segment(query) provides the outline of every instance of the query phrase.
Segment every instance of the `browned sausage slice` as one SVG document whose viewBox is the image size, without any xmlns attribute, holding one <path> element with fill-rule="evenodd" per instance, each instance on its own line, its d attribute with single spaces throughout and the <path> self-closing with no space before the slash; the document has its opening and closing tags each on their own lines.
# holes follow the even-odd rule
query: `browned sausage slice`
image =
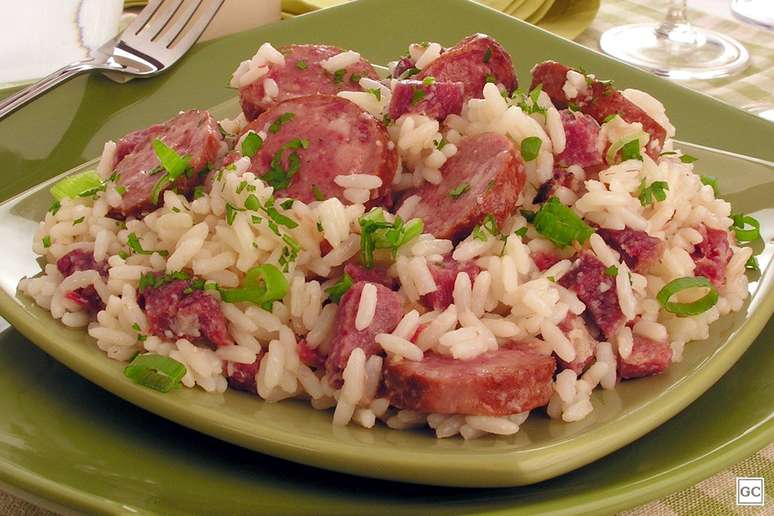
<svg viewBox="0 0 774 516">
<path fill-rule="evenodd" d="M 190 170 L 164 189 L 176 188 L 180 193 L 187 193 L 203 180 L 199 173 L 212 166 L 219 154 L 223 140 L 217 123 L 207 111 L 193 110 L 181 113 L 163 123 L 130 133 L 117 141 L 115 171 L 118 175 L 117 184 L 125 189 L 119 211 L 122 216 L 135 215 L 155 208 L 151 198 L 154 188 L 164 174 L 158 168 L 160 164 L 153 147 L 152 140 L 159 139 L 179 154 L 189 156 Z"/>
<path fill-rule="evenodd" d="M 466 100 L 473 98 L 482 98 L 484 85 L 488 82 L 502 84 L 510 94 L 518 85 L 510 55 L 499 42 L 489 36 L 482 34 L 474 34 L 465 38 L 454 46 L 445 51 L 413 78 L 421 80 L 427 77 L 433 77 L 436 81 L 462 82 L 465 86 L 464 92 Z"/>
<path fill-rule="evenodd" d="M 381 187 L 371 190 L 371 200 L 383 196 L 391 186 L 397 166 L 397 153 L 383 124 L 349 100 L 331 95 L 312 95 L 288 100 L 273 106 L 244 128 L 266 136 L 263 146 L 251 159 L 250 171 L 262 177 L 283 195 L 307 202 L 315 201 L 319 196 L 336 197 L 349 204 L 343 196 L 344 189 L 334 182 L 337 175 L 366 174 L 378 176 L 382 181 Z M 271 178 L 288 178 L 289 184 L 283 184 Z M 279 174 L 269 173 L 278 166 L 283 170 Z"/>
<path fill-rule="evenodd" d="M 582 112 L 591 115 L 601 125 L 607 117 L 617 114 L 625 121 L 631 123 L 639 122 L 650 136 L 650 140 L 646 148 L 649 155 L 655 159 L 659 156 L 666 138 L 666 129 L 657 122 L 643 110 L 625 97 L 609 83 L 593 79 L 587 78 L 587 92 L 578 94 L 576 98 L 568 99 L 563 89 L 566 79 L 567 73 L 571 68 L 555 61 L 546 61 L 535 66 L 532 70 L 532 79 L 531 90 L 541 84 L 543 90 L 547 93 L 555 105 L 560 108 L 566 107 L 570 102 L 574 103 Z"/>
<path fill-rule="evenodd" d="M 459 143 L 457 153 L 447 160 L 441 169 L 443 180 L 439 185 L 425 184 L 413 192 L 422 198 L 411 216 L 423 219 L 425 225 L 424 231 L 438 237 L 457 241 L 466 237 L 474 227 L 490 213 L 500 225 L 515 210 L 518 197 L 524 185 L 525 173 L 523 161 L 509 138 L 495 133 L 483 133 L 463 138 Z M 453 196 L 450 192 L 455 190 L 464 192 Z"/>
<path fill-rule="evenodd" d="M 285 57 L 285 65 L 271 64 L 267 74 L 254 82 L 240 88 L 240 102 L 246 118 L 251 121 L 275 103 L 302 96 L 317 94 L 327 94 L 334 95 L 341 91 L 360 91 L 359 79 L 363 77 L 378 79 L 377 74 L 369 62 L 362 58 L 339 73 L 329 73 L 319 63 L 345 51 L 340 48 L 327 45 L 303 44 L 287 45 L 279 49 Z M 275 81 L 278 88 L 278 96 L 270 98 L 265 95 L 264 82 L 267 78 Z"/>
<path fill-rule="evenodd" d="M 384 371 L 382 391 L 395 407 L 430 413 L 500 416 L 520 413 L 547 404 L 552 394 L 552 377 L 555 367 L 555 361 L 553 357 L 522 349 L 500 349 L 479 356 L 470 360 L 459 360 L 435 354 L 425 354 L 423 360 L 418 362 L 403 360 L 387 364 Z"/>
</svg>

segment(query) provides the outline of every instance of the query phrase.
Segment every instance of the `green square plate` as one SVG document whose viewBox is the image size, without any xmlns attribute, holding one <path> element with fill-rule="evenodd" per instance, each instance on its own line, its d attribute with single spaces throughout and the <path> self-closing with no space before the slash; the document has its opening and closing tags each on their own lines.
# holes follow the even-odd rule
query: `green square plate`
<svg viewBox="0 0 774 516">
<path fill-rule="evenodd" d="M 19 278 L 38 272 L 28 239 L 50 202 L 43 184 L 0 205 L 0 239 L 7 247 L 0 260 L 0 311 L 14 326 L 59 361 L 95 383 L 140 406 L 186 426 L 257 451 L 324 468 L 378 478 L 452 486 L 514 486 L 551 478 L 593 461 L 642 436 L 682 410 L 720 378 L 744 352 L 769 319 L 774 307 L 774 267 L 768 267 L 774 253 L 774 170 L 769 163 L 686 144 L 686 150 L 700 158 L 699 171 L 720 177 L 723 194 L 737 207 L 762 219 L 765 247 L 760 257 L 765 273 L 750 284 L 752 299 L 741 312 L 715 323 L 710 340 L 687 347 L 684 360 L 665 375 L 623 384 L 616 391 L 595 393 L 595 414 L 580 423 L 564 424 L 533 417 L 516 436 L 467 442 L 457 439 L 437 441 L 427 433 L 332 427 L 329 413 L 317 412 L 298 402 L 266 404 L 239 392 L 214 395 L 187 389 L 164 395 L 133 385 L 121 376 L 121 364 L 107 360 L 82 332 L 67 330 L 15 293 Z M 400 54 L 410 41 L 434 39 L 448 44 L 471 32 L 484 31 L 499 39 L 512 53 L 524 83 L 531 64 L 549 58 L 581 65 L 601 76 L 614 78 L 620 86 L 634 86 L 651 92 L 664 101 L 683 139 L 771 159 L 774 126 L 728 106 L 625 66 L 535 28 L 463 0 L 391 1 L 388 9 L 378 0 L 366 0 L 197 46 L 174 71 L 157 79 L 117 86 L 98 77 L 79 79 L 62 87 L 0 124 L 0 156 L 7 172 L 0 184 L 0 195 L 6 197 L 98 154 L 102 141 L 162 119 L 183 108 L 215 106 L 234 95 L 222 85 L 239 60 L 252 53 L 260 43 L 325 42 L 357 49 L 376 64 Z M 729 414 L 718 426 L 732 425 L 735 418 Z M 774 404 L 767 397 L 765 408 L 770 417 Z"/>
</svg>

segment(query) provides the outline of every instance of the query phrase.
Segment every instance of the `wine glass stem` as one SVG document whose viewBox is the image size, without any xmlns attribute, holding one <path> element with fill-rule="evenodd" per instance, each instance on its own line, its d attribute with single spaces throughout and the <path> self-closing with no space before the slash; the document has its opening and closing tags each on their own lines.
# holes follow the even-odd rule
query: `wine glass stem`
<svg viewBox="0 0 774 516">
<path fill-rule="evenodd" d="M 655 31 L 658 38 L 669 41 L 673 53 L 681 53 L 688 52 L 701 46 L 705 43 L 705 39 L 701 33 L 692 26 L 688 20 L 687 13 L 687 0 L 672 0 L 665 19 L 656 27 Z"/>
</svg>

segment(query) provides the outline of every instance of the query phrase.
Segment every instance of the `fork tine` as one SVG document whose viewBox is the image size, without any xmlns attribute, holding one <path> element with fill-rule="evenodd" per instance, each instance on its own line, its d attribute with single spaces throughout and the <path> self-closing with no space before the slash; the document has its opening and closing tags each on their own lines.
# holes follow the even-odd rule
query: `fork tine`
<svg viewBox="0 0 774 516">
<path fill-rule="evenodd" d="M 205 0 L 205 5 L 200 10 L 199 17 L 191 26 L 188 32 L 173 46 L 169 49 L 171 54 L 175 60 L 188 50 L 196 41 L 206 28 L 217 13 L 225 0 Z"/>
<path fill-rule="evenodd" d="M 158 9 L 165 0 L 150 0 L 144 9 L 142 9 L 127 27 L 122 34 L 122 38 L 125 35 L 134 35 L 139 32 Z"/>
<path fill-rule="evenodd" d="M 172 42 L 183 30 L 193 16 L 203 0 L 194 0 L 189 3 L 186 10 L 179 16 L 174 25 L 170 27 L 164 35 L 158 38 L 155 42 L 165 47 L 169 47 Z"/>
<path fill-rule="evenodd" d="M 184 0 L 163 0 L 163 5 L 158 10 L 156 14 L 150 20 L 147 24 L 145 30 L 149 31 L 147 34 L 148 39 L 152 40 L 160 34 L 180 7 Z"/>
</svg>

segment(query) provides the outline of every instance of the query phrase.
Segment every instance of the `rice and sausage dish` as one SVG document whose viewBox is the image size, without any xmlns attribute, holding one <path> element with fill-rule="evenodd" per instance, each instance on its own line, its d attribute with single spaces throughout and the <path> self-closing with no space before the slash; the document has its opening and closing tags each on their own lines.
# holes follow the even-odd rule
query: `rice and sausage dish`
<svg viewBox="0 0 774 516">
<path fill-rule="evenodd" d="M 686 342 L 708 338 L 711 322 L 741 308 L 747 296 L 746 267 L 751 267 L 754 218 L 731 213 L 731 205 L 718 197 L 715 179 L 694 174 L 693 158 L 673 149 L 674 130 L 660 102 L 643 91 L 622 89 L 583 70 L 551 61 L 534 65 L 530 87 L 519 88 L 509 53 L 493 38 L 477 33 L 446 49 L 436 42 L 411 44 L 407 55 L 391 63 L 385 79 L 357 52 L 324 45 L 263 46 L 235 70 L 230 84 L 239 91 L 242 114 L 218 122 L 205 110 L 190 110 L 106 144 L 96 169 L 65 178 L 51 189 L 55 200 L 34 237 L 33 248 L 46 264 L 41 275 L 21 281 L 19 289 L 68 327 L 84 327 L 110 359 L 128 362 L 123 374 L 134 382 L 166 393 L 179 385 L 223 393 L 229 386 L 274 402 L 296 397 L 321 410 L 333 409 L 333 424 L 372 427 L 380 420 L 393 429 L 429 426 L 439 438 L 514 434 L 534 409 L 570 423 L 591 414 L 594 388 L 613 389 L 618 382 L 662 373 L 680 359 Z"/>
</svg>

